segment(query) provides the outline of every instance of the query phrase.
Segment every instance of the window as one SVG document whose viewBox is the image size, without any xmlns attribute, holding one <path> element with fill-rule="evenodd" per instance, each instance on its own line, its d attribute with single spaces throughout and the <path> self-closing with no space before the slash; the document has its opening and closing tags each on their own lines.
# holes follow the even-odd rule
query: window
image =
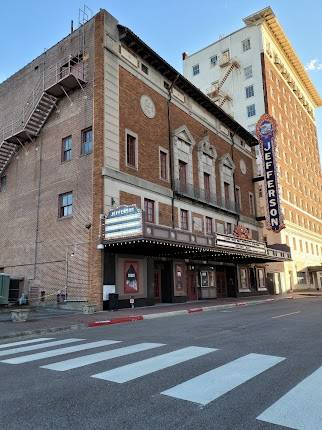
<svg viewBox="0 0 322 430">
<path fill-rule="evenodd" d="M 179 160 L 179 175 L 180 191 L 182 192 L 186 192 L 187 184 L 187 163 L 183 162 L 184 161 Z"/>
<path fill-rule="evenodd" d="M 230 59 L 230 52 L 228 48 L 227 50 L 223 51 L 222 54 L 222 61 L 221 63 L 223 64 L 229 61 Z"/>
<path fill-rule="evenodd" d="M 293 238 L 293 249 L 296 250 L 297 248 L 296 244 L 296 240 L 297 239 Z"/>
<path fill-rule="evenodd" d="M 241 280 L 240 288 L 243 289 L 248 289 L 248 273 L 246 268 L 241 268 L 240 271 L 240 282 Z"/>
<path fill-rule="evenodd" d="M 149 74 L 149 70 L 147 66 L 145 64 L 141 63 L 141 70 L 147 75 Z"/>
<path fill-rule="evenodd" d="M 137 147 L 137 140 L 135 136 L 131 134 L 127 133 L 126 136 L 126 160 L 127 166 L 133 167 L 136 168 L 137 166 L 137 159 L 136 155 Z"/>
<path fill-rule="evenodd" d="M 239 209 L 240 210 L 242 205 L 241 202 L 241 191 L 239 186 L 236 186 L 235 189 L 235 194 L 237 209 Z"/>
<path fill-rule="evenodd" d="M 246 94 L 246 98 L 249 98 L 254 96 L 254 89 L 253 85 L 249 85 L 251 86 L 247 86 L 245 89 Z"/>
<path fill-rule="evenodd" d="M 248 66 L 244 68 L 244 73 L 245 79 L 248 79 L 252 77 L 253 76 L 252 69 L 252 65 Z"/>
<path fill-rule="evenodd" d="M 250 213 L 253 217 L 255 214 L 255 208 L 254 201 L 254 197 L 252 193 L 249 193 L 249 203 L 250 209 Z"/>
<path fill-rule="evenodd" d="M 210 174 L 204 172 L 204 188 L 205 198 L 206 200 L 210 200 Z"/>
<path fill-rule="evenodd" d="M 306 272 L 297 272 L 297 281 L 299 285 L 307 284 L 306 283 Z"/>
<path fill-rule="evenodd" d="M 250 117 L 255 116 L 256 114 L 255 104 L 253 104 L 248 106 L 247 107 L 247 116 Z"/>
<path fill-rule="evenodd" d="M 59 217 L 61 218 L 71 216 L 73 211 L 73 195 L 72 191 L 67 193 L 61 194 L 59 196 Z"/>
<path fill-rule="evenodd" d="M 211 217 L 207 217 L 206 215 L 206 234 L 211 235 L 213 234 L 213 219 Z"/>
<path fill-rule="evenodd" d="M 217 64 L 218 60 L 218 56 L 216 55 L 215 55 L 210 58 L 210 62 L 211 66 L 215 66 Z"/>
<path fill-rule="evenodd" d="M 0 179 L 0 192 L 6 192 L 7 190 L 7 176 L 2 176 Z"/>
<path fill-rule="evenodd" d="M 226 234 L 231 235 L 232 233 L 232 224 L 227 222 L 226 225 Z"/>
<path fill-rule="evenodd" d="M 62 139 L 62 162 L 66 161 L 70 161 L 72 158 L 72 136 L 69 136 Z"/>
<path fill-rule="evenodd" d="M 81 152 L 83 155 L 87 155 L 91 153 L 92 151 L 92 129 L 91 127 L 87 129 L 82 131 L 81 140 Z"/>
<path fill-rule="evenodd" d="M 186 230 L 190 229 L 189 228 L 188 219 L 188 211 L 183 209 L 180 210 L 180 211 L 181 229 Z"/>
<path fill-rule="evenodd" d="M 250 39 L 244 39 L 246 40 L 242 41 L 242 46 L 243 52 L 247 51 L 247 50 L 251 49 Z"/>
<path fill-rule="evenodd" d="M 160 178 L 163 180 L 168 180 L 167 162 L 167 154 L 165 151 L 161 150 L 160 151 Z"/>
<path fill-rule="evenodd" d="M 164 81 L 163 84 L 165 89 L 168 90 L 170 89 L 170 84 L 166 81 Z"/>
<path fill-rule="evenodd" d="M 154 218 L 155 220 L 154 213 L 155 215 L 154 205 L 154 201 L 149 199 L 144 199 L 145 218 L 146 223 L 147 222 L 154 223 Z"/>
<path fill-rule="evenodd" d="M 199 74 L 200 70 L 199 68 L 199 64 L 195 64 L 197 65 L 192 66 L 192 73 L 194 77 L 196 75 Z"/>
</svg>

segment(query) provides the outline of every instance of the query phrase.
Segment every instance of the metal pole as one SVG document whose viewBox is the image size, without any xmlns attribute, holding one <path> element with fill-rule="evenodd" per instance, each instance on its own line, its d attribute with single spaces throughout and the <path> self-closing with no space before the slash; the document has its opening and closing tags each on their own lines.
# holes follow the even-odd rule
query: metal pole
<svg viewBox="0 0 322 430">
<path fill-rule="evenodd" d="M 68 244 L 67 246 L 65 258 L 65 299 L 67 298 L 68 284 Z"/>
</svg>

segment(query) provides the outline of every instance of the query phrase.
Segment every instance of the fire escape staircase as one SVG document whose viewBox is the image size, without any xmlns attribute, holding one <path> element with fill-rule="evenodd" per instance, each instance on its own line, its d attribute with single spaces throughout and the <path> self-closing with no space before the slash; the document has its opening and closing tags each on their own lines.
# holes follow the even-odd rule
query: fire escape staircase
<svg viewBox="0 0 322 430">
<path fill-rule="evenodd" d="M 231 73 L 235 68 L 238 69 L 240 68 L 240 64 L 235 60 L 232 59 L 228 61 L 225 64 L 229 65 L 222 79 L 221 80 L 212 91 L 208 93 L 209 98 L 215 99 L 215 101 L 219 107 L 222 107 L 226 101 L 230 101 L 232 100 L 230 96 L 228 94 L 224 94 L 221 90 L 224 84 L 228 78 Z"/>
<path fill-rule="evenodd" d="M 73 58 L 69 57 L 49 68 L 44 72 L 21 110 L 15 114 L 13 120 L 0 131 L 0 176 L 1 176 L 19 149 L 24 147 L 27 142 L 31 142 L 37 137 L 57 103 L 58 99 L 65 96 L 69 98 L 68 92 L 78 87 L 83 88 L 86 83 L 85 78 L 83 58 L 77 57 Z"/>
</svg>

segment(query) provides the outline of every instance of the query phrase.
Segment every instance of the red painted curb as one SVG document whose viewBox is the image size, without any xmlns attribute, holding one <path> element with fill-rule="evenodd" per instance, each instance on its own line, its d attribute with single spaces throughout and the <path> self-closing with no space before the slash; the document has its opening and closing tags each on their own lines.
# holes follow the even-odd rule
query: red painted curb
<svg viewBox="0 0 322 430">
<path fill-rule="evenodd" d="M 142 320 L 144 319 L 143 315 L 139 315 L 137 316 L 132 316 L 116 318 L 111 320 L 101 321 L 92 322 L 88 323 L 88 327 L 96 327 L 110 325 L 116 324 L 129 322 Z"/>
<path fill-rule="evenodd" d="M 202 312 L 203 310 L 203 308 L 190 308 L 192 309 L 188 309 L 187 312 L 190 313 Z"/>
</svg>

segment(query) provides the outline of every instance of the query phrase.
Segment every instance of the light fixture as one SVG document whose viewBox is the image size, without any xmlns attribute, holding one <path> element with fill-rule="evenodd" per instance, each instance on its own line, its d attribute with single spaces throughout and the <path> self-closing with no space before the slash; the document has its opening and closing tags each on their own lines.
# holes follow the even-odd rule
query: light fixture
<svg viewBox="0 0 322 430">
<path fill-rule="evenodd" d="M 101 243 L 97 245 L 97 250 L 101 250 L 104 249 L 104 245 Z"/>
</svg>

